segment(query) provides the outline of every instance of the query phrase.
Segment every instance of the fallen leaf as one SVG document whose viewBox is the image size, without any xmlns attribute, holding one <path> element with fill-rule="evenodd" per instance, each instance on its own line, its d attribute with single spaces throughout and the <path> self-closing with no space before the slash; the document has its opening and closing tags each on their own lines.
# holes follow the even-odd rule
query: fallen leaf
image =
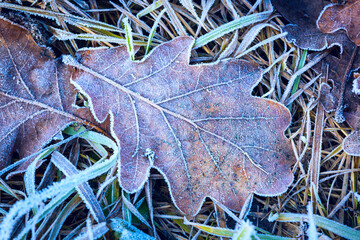
<svg viewBox="0 0 360 240">
<path fill-rule="evenodd" d="M 360 46 L 360 0 L 349 0 L 344 4 L 333 4 L 326 6 L 320 15 L 317 23 L 318 27 L 322 32 L 327 33 L 333 33 L 341 29 L 345 30 L 348 36 L 356 45 Z"/>
<path fill-rule="evenodd" d="M 168 182 L 171 194 L 176 205 L 186 215 L 195 215 L 199 210 L 206 196 L 215 199 L 231 209 L 239 212 L 247 198 L 254 193 L 269 196 L 281 194 L 287 189 L 293 178 L 290 167 L 294 160 L 293 152 L 289 141 L 284 135 L 284 130 L 290 125 L 290 113 L 284 106 L 271 100 L 251 96 L 252 90 L 262 77 L 261 69 L 245 61 L 236 59 L 224 60 L 211 64 L 189 65 L 189 57 L 193 39 L 189 37 L 180 37 L 156 47 L 148 57 L 141 61 L 131 61 L 125 47 L 106 49 L 86 49 L 78 52 L 77 60 L 69 56 L 63 58 L 64 62 L 78 69 L 73 75 L 71 81 L 81 92 L 87 96 L 96 119 L 101 122 L 110 114 L 112 121 L 112 134 L 121 147 L 119 177 L 121 186 L 128 192 L 138 191 L 147 179 L 151 166 L 160 171 Z"/>
<path fill-rule="evenodd" d="M 56 60 L 51 57 L 52 53 L 48 49 L 40 47 L 36 44 L 27 30 L 0 17 L 0 122 L 0 169 L 6 167 L 10 162 L 14 149 L 19 153 L 20 158 L 28 157 L 32 154 L 37 152 L 47 143 L 60 131 L 73 122 L 77 122 L 89 124 L 89 120 L 93 121 L 90 111 L 85 108 L 73 108 L 77 92 L 69 81 L 72 69 L 62 64 L 61 60 Z M 17 172 L 24 170 L 31 163 L 32 157 L 19 167 Z"/>
<path fill-rule="evenodd" d="M 289 34 L 286 37 L 286 39 L 302 49 L 308 49 L 318 51 L 331 47 L 335 45 L 342 46 L 342 42 L 347 39 L 346 34 L 342 31 L 328 34 L 320 31 L 317 27 L 316 22 L 321 12 L 325 6 L 331 3 L 331 1 L 321 0 L 270 0 L 279 13 L 291 23 L 287 25 L 282 29 Z"/>
</svg>

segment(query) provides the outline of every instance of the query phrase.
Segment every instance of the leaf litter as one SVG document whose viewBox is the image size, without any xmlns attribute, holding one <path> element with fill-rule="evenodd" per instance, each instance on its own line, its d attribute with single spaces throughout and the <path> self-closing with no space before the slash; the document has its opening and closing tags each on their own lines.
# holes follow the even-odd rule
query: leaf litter
<svg viewBox="0 0 360 240">
<path fill-rule="evenodd" d="M 290 23 L 283 28 L 288 33 L 287 38 L 300 48 L 318 51 L 338 45 L 340 48 L 340 59 L 330 55 L 324 58 L 323 63 L 329 65 L 329 77 L 333 89 L 330 94 L 330 85 L 324 86 L 323 94 L 328 96 L 320 98 L 327 112 L 335 111 L 335 120 L 338 122 L 344 122 L 347 117 L 348 123 L 357 131 L 359 123 L 358 111 L 359 99 L 356 92 L 357 77 L 352 81 L 349 80 L 351 73 L 360 67 L 357 47 L 354 45 L 359 45 L 359 39 L 360 13 L 359 15 L 360 3 L 356 0 L 349 0 L 342 4 L 333 4 L 329 1 L 324 1 L 320 0 L 314 1 L 299 0 L 295 1 L 291 1 L 271 0 L 275 7 Z M 349 154 L 356 155 L 360 155 L 360 139 L 356 137 L 355 133 L 344 140 L 344 150 Z M 321 73 L 322 62 L 313 68 L 319 73 Z M 352 87 L 355 86 L 355 91 L 351 91 Z"/>
<path fill-rule="evenodd" d="M 271 0 L 272 3 L 277 11 L 286 19 L 291 22 L 282 28 L 284 31 L 288 32 L 286 39 L 302 49 L 306 49 L 318 51 L 326 49 L 336 45 L 341 46 L 346 37 L 342 31 L 338 32 L 324 33 L 319 30 L 316 25 L 316 22 L 323 8 L 328 5 L 332 1 L 324 0 L 294 0 L 290 1 L 284 0 Z"/>
</svg>

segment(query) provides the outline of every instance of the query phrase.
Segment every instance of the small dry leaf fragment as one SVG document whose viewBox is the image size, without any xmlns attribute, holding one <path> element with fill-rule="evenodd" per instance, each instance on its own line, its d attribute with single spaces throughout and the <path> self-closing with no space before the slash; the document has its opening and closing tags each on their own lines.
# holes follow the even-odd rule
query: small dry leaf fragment
<svg viewBox="0 0 360 240">
<path fill-rule="evenodd" d="M 195 215 L 200 208 L 205 197 L 216 199 L 232 210 L 240 211 L 249 194 L 256 193 L 262 195 L 275 195 L 284 192 L 293 179 L 289 166 L 295 161 L 289 140 L 283 135 L 290 122 L 290 113 L 284 106 L 271 100 L 251 96 L 252 89 L 261 80 L 261 70 L 245 61 L 233 59 L 205 65 L 189 65 L 189 57 L 193 39 L 188 37 L 182 37 L 156 47 L 144 61 L 131 61 L 125 47 L 79 51 L 77 60 L 70 57 L 64 58 L 64 62 L 79 69 L 72 77 L 72 81 L 81 92 L 87 95 L 96 118 L 101 122 L 110 114 L 113 121 L 113 135 L 118 141 L 121 147 L 120 156 L 120 183 L 125 190 L 132 192 L 139 190 L 147 179 L 151 166 L 157 169 L 166 177 L 175 203 L 181 211 L 188 215 Z"/>
<path fill-rule="evenodd" d="M 348 36 L 356 45 L 360 46 L 360 0 L 349 0 L 344 4 L 333 4 L 326 6 L 320 15 L 318 21 L 317 20 L 318 27 L 322 32 L 327 33 L 332 33 L 336 32 L 341 29 L 345 30 Z"/>
<path fill-rule="evenodd" d="M 360 74 L 358 73 L 354 73 L 353 87 L 352 90 L 354 93 L 360 95 Z"/>
<path fill-rule="evenodd" d="M 345 152 L 350 155 L 356 156 L 360 156 L 360 130 L 353 132 L 344 139 L 343 146 Z"/>
<path fill-rule="evenodd" d="M 60 131 L 72 122 L 87 122 L 87 119 L 93 119 L 89 110 L 84 108 L 76 109 L 72 106 L 75 102 L 77 91 L 69 82 L 72 69 L 62 64 L 60 60 L 55 60 L 50 57 L 49 50 L 38 46 L 34 41 L 27 30 L 0 17 L 0 169 L 8 165 L 15 149 L 19 154 L 20 158 L 26 157 L 38 151 L 56 135 Z M 24 170 L 30 163 L 32 159 L 22 164 L 18 171 Z"/>
<path fill-rule="evenodd" d="M 346 35 L 342 32 L 331 33 L 329 34 L 321 32 L 316 26 L 316 22 L 323 8 L 327 5 L 331 3 L 331 1 L 323 0 L 271 0 L 272 3 L 277 11 L 279 11 L 282 16 L 291 22 L 282 29 L 289 34 L 285 38 L 300 48 L 318 51 L 337 45 L 341 46 L 343 41 L 347 39 Z"/>
</svg>

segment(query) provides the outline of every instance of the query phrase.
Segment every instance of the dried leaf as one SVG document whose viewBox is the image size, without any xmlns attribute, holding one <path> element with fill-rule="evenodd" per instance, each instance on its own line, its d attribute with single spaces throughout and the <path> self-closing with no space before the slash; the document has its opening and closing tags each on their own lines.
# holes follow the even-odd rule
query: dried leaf
<svg viewBox="0 0 360 240">
<path fill-rule="evenodd" d="M 348 36 L 356 45 L 360 45 L 360 0 L 349 0 L 344 4 L 333 4 L 326 6 L 320 15 L 318 21 L 317 20 L 318 27 L 322 32 L 327 33 L 332 33 L 337 31 L 341 29 L 345 30 Z"/>
<path fill-rule="evenodd" d="M 181 37 L 157 47 L 143 61 L 131 61 L 125 47 L 106 49 L 86 49 L 78 52 L 77 60 L 69 56 L 63 59 L 65 63 L 77 68 L 72 77 L 72 82 L 82 93 L 87 95 L 95 118 L 101 122 L 110 114 L 112 121 L 112 134 L 121 147 L 119 176 L 122 187 L 129 192 L 134 192 L 140 189 L 146 180 L 151 167 L 158 169 L 167 180 L 175 203 L 181 211 L 188 215 L 195 215 L 199 210 L 205 197 L 216 199 L 232 210 L 240 211 L 249 194 L 255 193 L 270 196 L 284 192 L 293 179 L 290 167 L 294 160 L 290 141 L 283 135 L 290 122 L 290 113 L 284 106 L 271 100 L 251 96 L 252 89 L 261 79 L 261 70 L 245 61 L 234 59 L 203 65 L 189 65 L 189 57 L 193 39 L 188 37 Z"/>
<path fill-rule="evenodd" d="M 284 31 L 288 32 L 286 39 L 291 42 L 293 42 L 297 46 L 304 49 L 308 49 L 318 51 L 328 48 L 335 45 L 341 46 L 343 41 L 347 39 L 347 38 L 343 31 L 327 34 L 320 31 L 317 27 L 316 22 L 323 8 L 331 2 L 326 0 L 271 0 L 272 3 L 282 16 L 287 19 L 290 23 L 284 27 Z"/>
<path fill-rule="evenodd" d="M 51 57 L 52 53 L 48 49 L 40 47 L 36 44 L 27 30 L 0 17 L 0 122 L 0 168 L 7 166 L 12 157 L 12 153 L 15 149 L 19 154 L 20 158 L 26 157 L 38 151 L 56 135 L 60 131 L 73 122 L 87 123 L 93 119 L 89 110 L 85 108 L 79 108 L 77 109 L 72 106 L 75 102 L 77 92 L 69 81 L 71 73 L 71 68 L 63 65 L 60 60 L 56 60 Z M 21 165 L 18 171 L 24 170 L 30 163 L 32 159 L 29 160 Z"/>
</svg>

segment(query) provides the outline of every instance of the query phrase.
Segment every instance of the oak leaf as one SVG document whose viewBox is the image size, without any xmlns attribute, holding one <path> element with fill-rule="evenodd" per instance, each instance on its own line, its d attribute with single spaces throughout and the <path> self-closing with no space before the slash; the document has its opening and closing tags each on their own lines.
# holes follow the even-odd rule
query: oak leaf
<svg viewBox="0 0 360 240">
<path fill-rule="evenodd" d="M 352 81 L 347 80 L 346 76 L 347 76 L 346 70 L 349 64 L 352 64 L 351 71 L 352 73 L 360 68 L 360 49 L 356 48 L 354 43 L 349 40 L 343 43 L 343 52 L 339 58 L 330 54 L 323 59 L 324 64 L 329 66 L 328 78 L 330 81 L 330 85 L 324 85 L 322 89 L 323 95 L 324 97 L 319 100 L 324 106 L 325 110 L 329 112 L 337 110 L 339 107 L 339 100 L 343 99 L 340 107 L 341 113 L 343 110 L 343 117 L 355 131 L 354 134 L 349 135 L 343 142 L 343 147 L 346 152 L 351 155 L 360 155 L 360 141 L 359 134 L 355 132 L 360 130 L 360 100 L 358 94 L 353 91 L 353 86 L 357 80 L 356 78 Z M 321 70 L 321 62 L 320 64 L 315 65 L 313 69 L 320 74 Z M 354 59 L 351 61 L 351 55 L 354 55 Z M 342 89 L 342 84 L 344 84 L 344 89 Z"/>
<path fill-rule="evenodd" d="M 75 108 L 72 106 L 75 102 L 77 91 L 69 82 L 72 69 L 62 64 L 61 60 L 52 58 L 50 50 L 43 47 L 39 47 L 34 41 L 28 31 L 22 27 L 0 17 L 0 138 L 0 170 L 9 164 L 13 151 L 16 150 L 21 158 L 28 157 L 32 154 L 37 152 L 60 131 L 73 122 L 89 123 L 89 121 L 95 122 L 89 110 L 85 108 Z M 24 170 L 31 163 L 32 157 L 19 167 L 16 172 Z"/>
<path fill-rule="evenodd" d="M 286 19 L 291 23 L 287 25 L 282 29 L 289 34 L 286 37 L 286 39 L 302 49 L 306 49 L 318 51 L 331 47 L 335 45 L 342 46 L 342 42 L 347 39 L 346 34 L 342 31 L 334 33 L 322 33 L 317 27 L 316 22 L 321 12 L 325 6 L 331 3 L 331 1 L 323 0 L 271 0 L 272 3 L 277 11 Z"/>
<path fill-rule="evenodd" d="M 211 64 L 189 65 L 189 58 L 193 39 L 189 37 L 181 37 L 158 46 L 143 61 L 132 61 L 127 53 L 126 46 L 108 49 L 87 49 L 79 51 L 76 59 L 69 56 L 63 58 L 65 63 L 76 68 L 71 81 L 89 99 L 91 108 L 97 120 L 101 122 L 109 115 L 111 116 L 113 136 L 121 147 L 120 154 L 121 162 L 119 172 L 120 184 L 127 192 L 134 192 L 140 189 L 148 177 L 150 168 L 155 168 L 161 172 L 167 180 L 174 202 L 181 211 L 188 215 L 195 215 L 199 210 L 206 196 L 219 201 L 232 210 L 240 211 L 245 201 L 254 193 L 267 196 L 281 194 L 293 180 L 290 165 L 295 161 L 289 140 L 284 135 L 284 130 L 290 125 L 290 113 L 284 106 L 271 100 L 251 96 L 252 90 L 262 77 L 261 69 L 245 61 L 236 59 L 224 60 Z"/>
<path fill-rule="evenodd" d="M 356 45 L 360 46 L 360 0 L 349 0 L 344 4 L 333 4 L 326 6 L 320 15 L 317 23 L 318 27 L 322 32 L 327 33 L 332 33 L 337 31 L 341 29 L 345 30 L 348 36 Z"/>
</svg>

